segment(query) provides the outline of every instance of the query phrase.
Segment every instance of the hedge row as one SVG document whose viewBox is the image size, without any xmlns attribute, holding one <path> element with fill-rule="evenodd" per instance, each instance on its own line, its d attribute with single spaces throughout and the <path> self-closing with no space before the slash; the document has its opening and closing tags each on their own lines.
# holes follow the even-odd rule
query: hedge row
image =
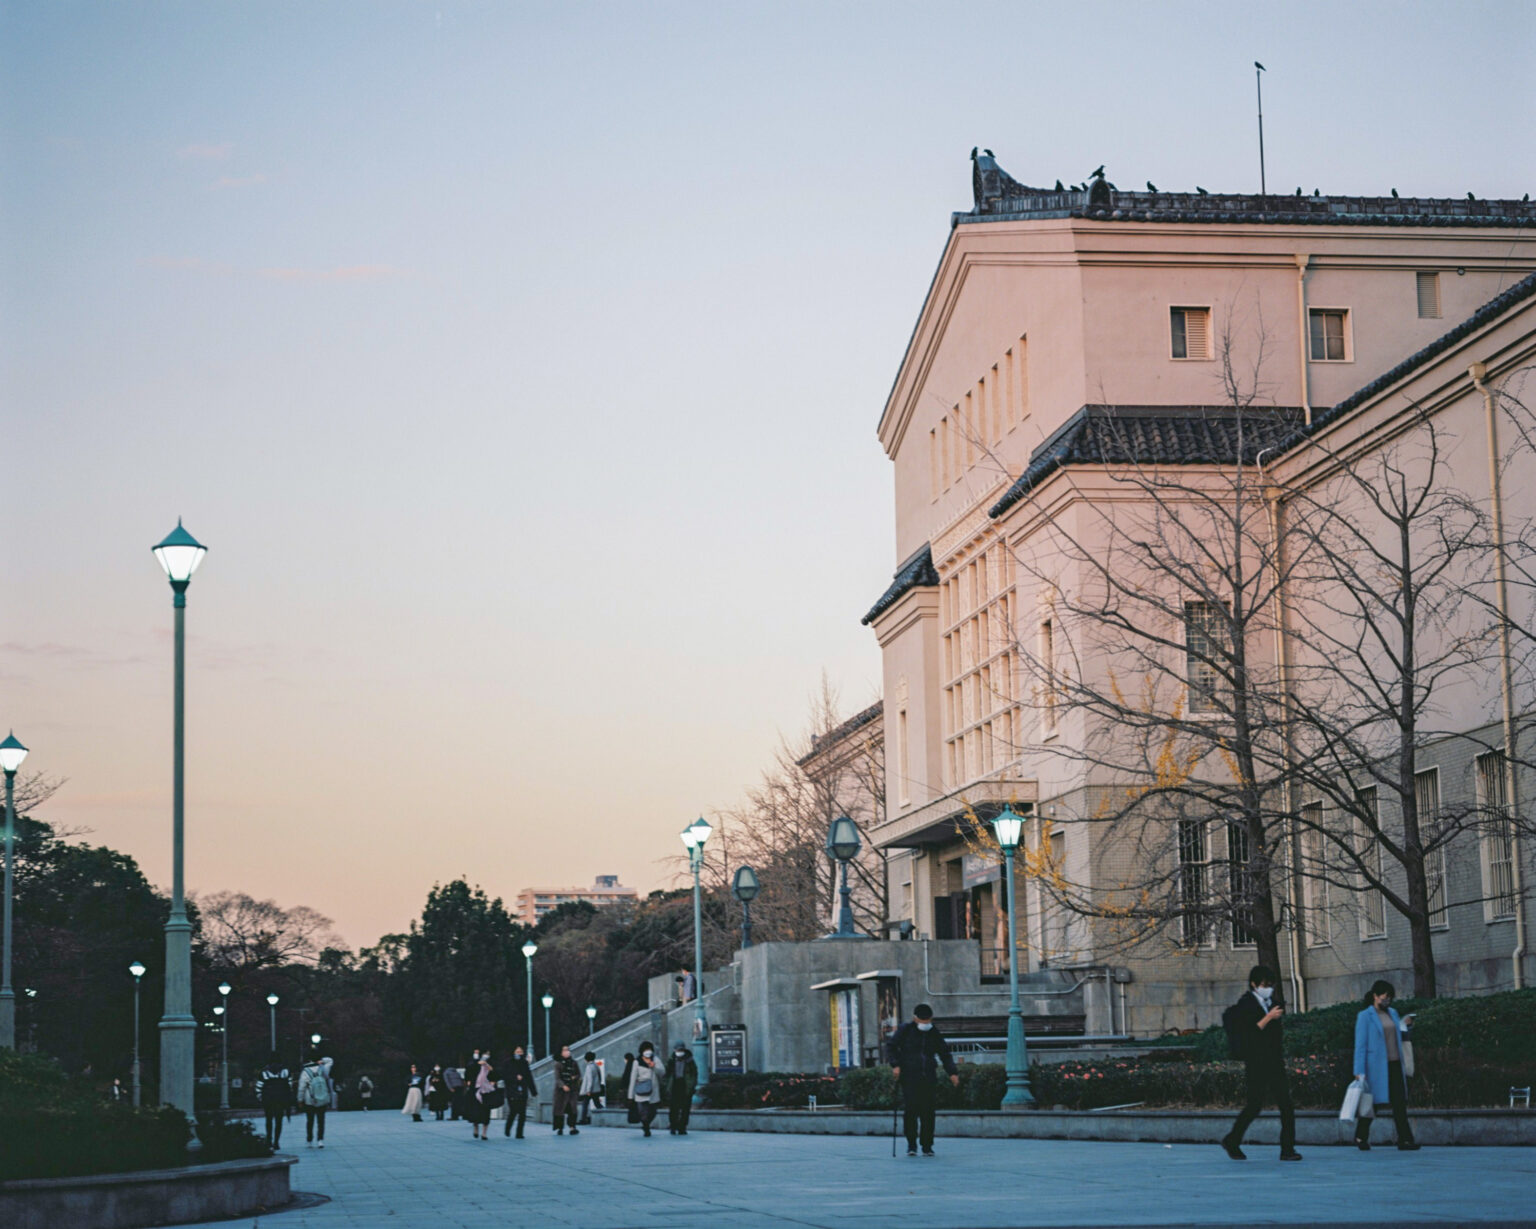
<svg viewBox="0 0 1536 1229">
<path fill-rule="evenodd" d="M 67 1078 L 57 1065 L 46 1059 L 0 1050 L 0 1179 L 65 1177 L 171 1167 L 187 1163 L 190 1132 L 185 1114 L 170 1107 L 141 1108 L 105 1101 L 91 1085 Z M 199 1117 L 197 1130 L 203 1146 L 196 1159 L 203 1163 L 271 1154 L 264 1140 L 255 1135 L 251 1122 Z"/>
</svg>

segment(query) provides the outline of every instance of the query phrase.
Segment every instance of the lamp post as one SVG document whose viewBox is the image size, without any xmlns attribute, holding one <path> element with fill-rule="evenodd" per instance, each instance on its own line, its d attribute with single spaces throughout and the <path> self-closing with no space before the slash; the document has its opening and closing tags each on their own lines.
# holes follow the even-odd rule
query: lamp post
<svg viewBox="0 0 1536 1229">
<path fill-rule="evenodd" d="M 279 995 L 275 992 L 271 992 L 265 997 L 269 1006 L 270 1020 L 270 1049 L 275 1056 L 277 1050 L 277 1039 L 276 1008 L 279 1001 Z"/>
<path fill-rule="evenodd" d="M 746 864 L 738 868 L 733 876 L 732 893 L 742 904 L 742 922 L 741 929 L 743 950 L 751 947 L 750 903 L 760 891 L 760 885 L 755 870 Z"/>
<path fill-rule="evenodd" d="M 1005 1066 L 1006 1070 L 1006 1091 L 1001 1104 L 1003 1108 L 1031 1107 L 1036 1103 L 1030 1088 L 1026 1040 L 1018 987 L 1016 886 L 1014 876 L 1014 860 L 1025 821 L 1008 806 L 993 821 L 994 831 L 1004 856 L 1005 865 L 1004 880 L 1008 901 L 1009 972 L 1010 998 Z"/>
<path fill-rule="evenodd" d="M 585 1013 L 589 1023 L 589 1036 L 595 1033 L 595 1022 L 597 1011 L 595 1005 L 588 1005 L 585 1009 Z"/>
<path fill-rule="evenodd" d="M 221 1003 L 213 1007 L 213 1014 L 219 1018 L 221 1038 L 220 1096 L 220 1110 L 228 1110 L 227 1090 L 227 1004 Z"/>
<path fill-rule="evenodd" d="M 530 1059 L 534 1058 L 533 1033 L 533 957 L 537 950 L 537 944 L 530 939 L 523 944 L 521 951 L 525 958 L 527 983 L 527 1043 Z"/>
<path fill-rule="evenodd" d="M 228 1076 L 228 1060 L 227 1049 L 228 997 L 233 987 L 225 980 L 217 988 L 223 1002 L 219 1012 L 223 1017 L 223 1028 L 221 1072 L 220 1110 L 229 1109 L 228 1096 L 229 1087 Z"/>
<path fill-rule="evenodd" d="M 695 1023 L 692 1050 L 699 1076 L 693 1100 L 694 1105 L 703 1105 L 702 1090 L 708 1079 L 708 1030 L 704 991 L 702 944 L 701 880 L 705 844 L 714 829 L 701 816 L 682 831 L 680 838 L 687 849 L 693 880 L 695 958 L 694 969 L 697 982 L 695 993 Z"/>
<path fill-rule="evenodd" d="M 191 927 L 184 900 L 184 821 L 185 613 L 187 588 L 207 549 L 185 530 L 178 519 L 178 526 L 152 549 L 166 573 L 173 592 L 174 623 L 173 744 L 173 850 L 171 911 L 166 926 L 164 1006 L 161 1022 L 160 1101 L 194 1116 L 194 1040 L 196 1023 L 191 1013 Z M 194 1134 L 188 1148 L 201 1147 Z"/>
<path fill-rule="evenodd" d="M 835 859 L 841 868 L 840 901 L 837 930 L 827 937 L 842 939 L 860 939 L 868 937 L 858 933 L 855 928 L 849 883 L 849 863 L 861 851 L 861 843 L 855 823 L 850 817 L 843 815 L 834 820 L 829 829 L 826 844 L 827 853 Z"/>
<path fill-rule="evenodd" d="M 550 1014 L 554 1001 L 554 997 L 551 992 L 546 991 L 541 998 L 541 1002 L 544 1009 L 545 1035 L 546 1046 L 545 1050 L 546 1058 L 552 1054 L 550 1022 Z"/>
<path fill-rule="evenodd" d="M 5 793 L 3 936 L 3 954 L 0 958 L 0 1048 L 16 1049 L 15 1028 L 15 997 L 12 985 L 12 944 L 14 833 L 14 778 L 29 750 L 17 740 L 12 731 L 0 745 L 0 769 L 4 773 Z"/>
<path fill-rule="evenodd" d="M 134 1021 L 133 1042 L 132 1103 L 136 1109 L 141 1105 L 140 1015 L 140 993 L 142 977 L 147 970 L 145 964 L 136 960 L 130 965 L 129 970 L 134 979 Z"/>
<path fill-rule="evenodd" d="M 317 1032 L 312 1032 L 309 1037 L 310 1048 L 316 1058 L 318 1056 L 318 1048 L 322 1040 L 322 1036 Z"/>
</svg>

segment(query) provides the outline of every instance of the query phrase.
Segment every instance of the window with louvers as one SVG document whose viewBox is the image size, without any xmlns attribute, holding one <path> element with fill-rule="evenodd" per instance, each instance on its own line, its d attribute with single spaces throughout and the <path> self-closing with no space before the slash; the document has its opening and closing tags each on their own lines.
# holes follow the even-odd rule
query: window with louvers
<svg viewBox="0 0 1536 1229">
<path fill-rule="evenodd" d="M 1513 873 L 1513 827 L 1508 810 L 1506 764 L 1503 751 L 1492 751 L 1476 757 L 1479 800 L 1483 815 L 1487 913 L 1490 920 L 1515 916 L 1516 907 Z"/>
<path fill-rule="evenodd" d="M 1416 286 L 1418 317 L 1428 319 L 1441 317 L 1439 274 L 1434 272 L 1418 272 L 1416 276 Z"/>
<path fill-rule="evenodd" d="M 1179 896 L 1182 941 L 1185 946 L 1201 946 L 1209 941 L 1211 932 L 1208 915 L 1208 861 L 1207 832 L 1205 823 L 1197 820 L 1180 820 L 1178 824 Z"/>
<path fill-rule="evenodd" d="M 1171 341 L 1171 356 L 1176 359 L 1191 359 L 1204 360 L 1210 358 L 1210 309 L 1205 307 L 1175 307 L 1170 309 Z"/>
<path fill-rule="evenodd" d="M 1443 928 L 1448 926 L 1448 914 L 1445 846 L 1442 844 L 1425 854 L 1424 861 L 1428 892 L 1428 920 L 1432 927 Z M 1431 768 L 1415 774 L 1414 787 L 1421 844 L 1429 839 L 1438 820 L 1440 808 L 1440 785 L 1438 768 Z"/>
</svg>

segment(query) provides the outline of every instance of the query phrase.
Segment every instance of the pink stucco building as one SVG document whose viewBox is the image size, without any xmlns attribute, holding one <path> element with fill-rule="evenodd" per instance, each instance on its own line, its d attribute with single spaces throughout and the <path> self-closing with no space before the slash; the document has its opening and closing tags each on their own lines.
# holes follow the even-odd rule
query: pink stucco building
<svg viewBox="0 0 1536 1229">
<path fill-rule="evenodd" d="M 1187 464 L 1233 401 L 1223 375 L 1238 373 L 1250 421 L 1273 415 L 1272 441 L 1289 441 L 1261 463 L 1299 489 L 1328 479 L 1321 457 L 1388 446 L 1426 406 L 1456 444 L 1446 478 L 1485 504 L 1489 496 L 1485 401 L 1467 368 L 1487 363 L 1485 386 L 1513 388 L 1536 359 L 1536 208 L 1524 201 L 1218 195 L 1119 191 L 1104 177 L 1077 191 L 1022 186 L 985 154 L 974 159 L 973 209 L 956 215 L 879 422 L 878 436 L 894 467 L 894 579 L 866 617 L 883 650 L 886 808 L 870 839 L 890 852 L 890 914 L 932 938 L 973 937 L 996 964 L 1004 896 L 997 871 L 959 836 L 963 813 L 1009 803 L 1031 815 L 1031 838 L 1070 880 L 1091 886 L 1116 873 L 1097 844 L 1091 791 L 1116 784 L 1071 752 L 1096 738 L 1092 715 L 1041 692 L 1038 664 L 1061 653 L 1066 630 L 1052 612 L 1062 587 L 1087 583 L 1068 563 L 1049 571 L 1052 527 L 1091 539 L 1090 520 L 1125 492 L 1108 479 L 1101 424 L 1132 432 L 1159 464 Z M 1021 884 L 1021 968 L 1129 969 L 1125 998 L 1088 1029 L 1152 1033 L 1211 1024 L 1253 958 L 1235 927 L 1187 943 L 1167 932 L 1129 950 L 1028 882 Z M 1445 855 L 1435 953 L 1445 990 L 1509 987 L 1525 901 L 1509 884 L 1536 873 L 1529 856 L 1466 840 Z M 1286 916 L 1314 919 L 1287 932 L 1284 974 L 1312 1004 L 1354 998 L 1362 978 L 1395 972 L 1406 986 L 1406 935 L 1369 895 L 1337 888 L 1325 898 L 1285 900 Z M 1476 750 L 1499 746 L 1498 677 L 1491 664 L 1445 690 L 1445 727 L 1485 736 L 1425 750 L 1444 796 L 1483 789 Z M 1536 464 L 1519 449 L 1508 460 L 1506 525 L 1536 522 Z"/>
</svg>

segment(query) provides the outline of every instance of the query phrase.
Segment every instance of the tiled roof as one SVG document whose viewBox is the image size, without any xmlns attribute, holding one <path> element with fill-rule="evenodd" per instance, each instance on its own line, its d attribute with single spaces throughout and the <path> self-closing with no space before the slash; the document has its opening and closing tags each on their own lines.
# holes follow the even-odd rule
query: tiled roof
<svg viewBox="0 0 1536 1229">
<path fill-rule="evenodd" d="M 1314 414 L 1308 433 L 1314 432 L 1360 405 L 1370 400 L 1522 301 L 1536 295 L 1536 273 L 1533 273 L 1489 301 L 1465 320 L 1329 409 Z"/>
<path fill-rule="evenodd" d="M 1121 191 L 1106 184 L 1103 188 L 1057 191 L 1026 189 L 1024 193 L 987 199 L 971 211 L 952 214 L 952 226 L 1000 221 L 1057 218 L 1079 218 L 1104 221 L 1418 227 L 1523 228 L 1536 224 L 1536 204 L 1522 200 L 1500 200 L 1398 197 L 1304 196 Z"/>
<path fill-rule="evenodd" d="M 883 712 L 883 701 L 876 701 L 875 703 L 814 739 L 807 753 L 796 761 L 798 765 L 804 765 L 850 734 L 878 719 Z"/>
<path fill-rule="evenodd" d="M 1261 450 L 1278 446 L 1298 431 L 1304 411 L 1296 407 L 1258 407 L 1241 411 L 1230 405 L 1200 406 L 1117 406 L 1092 404 L 1085 405 L 1033 452 L 1028 467 L 988 513 L 993 518 L 1003 515 L 1049 474 L 1064 466 L 1098 464 L 1180 465 L 1217 464 L 1238 458 L 1251 464 Z"/>
<path fill-rule="evenodd" d="M 939 579 L 933 565 L 930 543 L 925 543 L 922 548 L 906 560 L 897 570 L 891 584 L 860 622 L 865 625 L 869 625 L 897 601 L 900 597 L 913 588 L 938 585 Z"/>
</svg>

